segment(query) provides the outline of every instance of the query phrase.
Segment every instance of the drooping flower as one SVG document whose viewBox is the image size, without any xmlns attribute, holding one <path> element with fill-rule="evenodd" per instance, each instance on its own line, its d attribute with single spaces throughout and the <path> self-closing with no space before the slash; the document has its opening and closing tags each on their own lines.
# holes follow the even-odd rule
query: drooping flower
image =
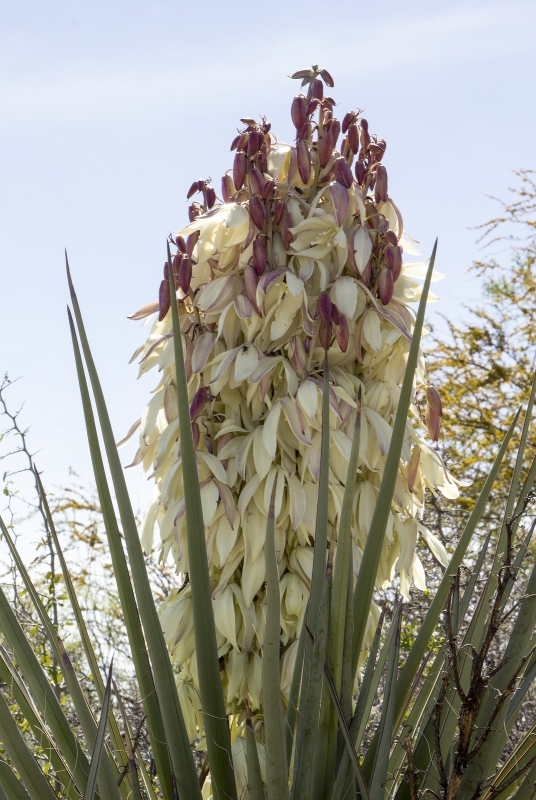
<svg viewBox="0 0 536 800">
<path fill-rule="evenodd" d="M 204 180 L 193 183 L 188 198 L 200 191 L 202 199 L 189 205 L 190 224 L 169 238 L 177 253 L 165 268 L 158 301 L 134 315 L 137 320 L 159 312 L 141 349 L 140 375 L 157 366 L 162 376 L 140 422 L 140 445 L 135 461 L 155 479 L 156 495 L 143 520 L 142 541 L 146 551 L 152 547 L 155 524 L 159 530 L 162 559 L 172 554 L 180 574 L 188 575 L 188 554 L 173 345 L 167 283 L 168 268 L 176 275 L 194 441 L 197 452 L 205 530 L 225 697 L 230 713 L 262 709 L 261 663 L 265 568 L 264 543 L 268 505 L 275 481 L 276 547 L 280 571 L 282 692 L 287 700 L 299 633 L 303 624 L 311 578 L 317 490 L 320 467 L 322 384 L 326 352 L 330 376 L 330 470 L 329 523 L 336 527 L 341 508 L 359 392 L 362 400 L 359 470 L 352 529 L 355 576 L 370 527 L 389 444 L 414 323 L 410 304 L 419 300 L 425 263 L 403 263 L 403 253 L 417 253 L 403 229 L 401 214 L 388 192 L 384 141 L 369 133 L 368 124 L 359 113 L 349 112 L 341 124 L 333 116 L 334 100 L 323 95 L 322 73 L 315 69 L 299 74 L 308 90 L 291 103 L 297 139 L 293 146 L 278 143 L 265 120 L 246 119 L 232 145 L 235 163 L 222 180 L 222 201 Z M 438 559 L 446 563 L 444 547 L 421 523 L 426 488 L 454 499 L 458 487 L 427 439 L 437 440 L 442 410 L 437 389 L 426 387 L 428 406 L 425 425 L 416 404 L 412 404 L 376 585 L 387 586 L 398 572 L 404 596 L 412 583 L 425 589 L 425 573 L 415 549 L 420 535 Z M 200 712 L 190 590 L 187 579 L 162 605 L 161 620 L 172 657 L 181 667 L 181 697 L 191 738 L 198 734 Z M 421 356 L 415 385 L 425 387 L 424 360 Z M 377 608 L 373 608 L 365 648 L 369 644 Z"/>
</svg>

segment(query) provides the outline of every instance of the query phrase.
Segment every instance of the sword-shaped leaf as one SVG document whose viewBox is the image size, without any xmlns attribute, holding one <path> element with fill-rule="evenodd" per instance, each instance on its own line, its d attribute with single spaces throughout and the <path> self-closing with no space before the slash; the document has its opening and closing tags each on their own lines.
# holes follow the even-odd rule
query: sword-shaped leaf
<svg viewBox="0 0 536 800">
<path fill-rule="evenodd" d="M 202 800 L 194 761 L 179 700 L 172 667 L 153 597 L 128 491 L 101 385 L 88 342 L 78 302 L 67 263 L 67 271 L 72 301 L 81 342 L 92 387 L 123 529 L 138 609 L 151 662 L 162 725 L 164 734 L 154 749 L 168 750 L 179 791 L 186 796 Z M 170 773 L 163 752 L 160 759 L 168 797 L 172 797 L 172 790 L 167 779 Z M 105 488 L 105 474 L 102 462 L 97 460 L 92 463 L 97 465 L 96 478 L 98 487 Z M 113 505 L 107 518 L 113 535 L 119 536 L 117 524 L 113 527 Z M 130 579 L 124 577 L 118 579 L 118 588 L 129 592 Z M 141 632 L 133 622 L 130 633 L 138 638 Z M 99 455 L 98 439 L 93 442 L 95 455 Z M 145 661 L 146 650 L 142 643 L 142 652 L 136 653 Z M 134 606 L 123 610 L 134 616 Z M 118 563 L 122 561 L 119 551 L 117 546 Z M 142 691 L 142 696 L 149 700 L 149 695 Z M 155 723 L 159 722 L 154 708 Z M 134 657 L 134 646 L 131 642 L 131 649 Z M 89 401 L 87 390 L 85 399 Z M 86 412 L 86 424 L 89 416 Z M 152 699 L 156 699 L 153 690 Z"/>
<path fill-rule="evenodd" d="M 280 593 L 275 544 L 275 524 L 274 513 L 277 479 L 273 487 L 267 519 L 265 547 L 266 582 L 265 625 L 262 664 L 262 685 L 265 731 L 267 800 L 285 800 L 288 796 L 288 772 L 286 750 L 285 725 L 281 696 L 280 679 Z"/>
<path fill-rule="evenodd" d="M 213 791 L 217 798 L 236 798 L 236 787 L 232 765 L 230 737 L 221 682 L 207 555 L 204 524 L 198 475 L 198 470 L 191 425 L 188 392 L 173 269 L 171 267 L 171 255 L 168 243 L 169 285 L 172 317 L 181 448 L 182 459 L 189 563 L 189 576 L 192 592 L 192 606 L 201 702 Z"/>
<path fill-rule="evenodd" d="M 250 718 L 246 720 L 246 758 L 247 770 L 248 792 L 248 800 L 264 800 L 264 793 L 260 766 L 255 736 Z"/>
<path fill-rule="evenodd" d="M 0 756 L 0 800 L 31 800 L 31 798 L 6 762 Z"/>
<path fill-rule="evenodd" d="M 111 696 L 112 678 L 112 663 L 109 670 L 105 692 L 97 734 L 92 749 L 92 754 L 89 775 L 84 793 L 83 800 L 94 800 L 97 786 L 97 780 L 99 772 L 99 768 L 104 750 L 107 725 Z"/>
</svg>

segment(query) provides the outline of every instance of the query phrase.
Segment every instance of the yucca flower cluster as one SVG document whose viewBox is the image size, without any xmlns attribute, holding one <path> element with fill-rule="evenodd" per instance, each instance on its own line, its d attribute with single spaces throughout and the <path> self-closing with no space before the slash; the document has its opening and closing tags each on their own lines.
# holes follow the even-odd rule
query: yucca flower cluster
<svg viewBox="0 0 536 800">
<path fill-rule="evenodd" d="M 325 362 L 329 364 L 330 436 L 329 523 L 336 533 L 348 467 L 356 409 L 361 408 L 360 452 L 353 520 L 353 569 L 356 576 L 375 506 L 389 444 L 414 323 L 411 304 L 419 299 L 425 262 L 404 263 L 403 255 L 417 252 L 403 228 L 402 216 L 388 192 L 384 141 L 371 134 L 361 111 L 347 113 L 341 123 L 334 116 L 335 101 L 324 93 L 334 82 L 327 71 L 315 67 L 295 74 L 305 92 L 293 99 L 291 112 L 297 138 L 291 145 L 278 142 L 266 120 L 245 119 L 231 147 L 235 163 L 222 179 L 221 201 L 207 181 L 194 181 L 190 190 L 189 224 L 169 239 L 176 255 L 165 265 L 158 303 L 150 304 L 132 317 L 139 320 L 158 312 L 147 341 L 139 349 L 140 375 L 157 366 L 162 376 L 140 422 L 140 446 L 134 461 L 154 478 L 157 493 L 143 521 L 142 544 L 148 552 L 152 548 L 154 526 L 159 525 L 162 559 L 172 554 L 184 584 L 168 597 L 161 610 L 161 624 L 174 661 L 181 666 L 179 692 L 191 740 L 202 728 L 191 600 L 168 272 L 175 274 L 197 457 L 222 678 L 228 712 L 262 714 L 261 657 L 263 645 L 266 517 L 275 482 L 276 549 L 280 576 L 282 694 L 287 701 L 298 638 L 304 621 L 311 579 L 320 458 L 321 403 Z M 403 596 L 408 596 L 411 583 L 424 590 L 426 577 L 415 547 L 420 536 L 442 563 L 448 562 L 441 542 L 421 524 L 426 488 L 455 499 L 459 489 L 430 442 L 438 440 L 442 411 L 438 390 L 426 384 L 422 353 L 414 391 L 427 401 L 424 421 L 418 403 L 412 404 L 376 586 L 387 586 L 398 573 Z M 374 633 L 377 609 L 373 605 L 363 654 Z"/>
</svg>

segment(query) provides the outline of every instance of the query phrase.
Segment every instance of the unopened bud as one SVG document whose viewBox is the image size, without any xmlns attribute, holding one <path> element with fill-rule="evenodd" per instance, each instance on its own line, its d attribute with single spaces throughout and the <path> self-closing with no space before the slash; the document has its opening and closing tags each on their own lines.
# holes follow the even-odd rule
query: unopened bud
<svg viewBox="0 0 536 800">
<path fill-rule="evenodd" d="M 332 302 L 331 313 L 331 318 L 332 320 L 335 325 L 339 325 L 340 319 L 340 314 L 338 309 L 336 305 Z"/>
<path fill-rule="evenodd" d="M 250 189 L 252 194 L 256 194 L 261 195 L 264 187 L 266 183 L 266 180 L 256 165 L 251 170 L 249 174 Z"/>
<path fill-rule="evenodd" d="M 198 230 L 188 236 L 186 243 L 186 251 L 187 255 L 191 257 L 195 246 L 198 240 L 200 235 L 200 231 Z"/>
<path fill-rule="evenodd" d="M 368 133 L 369 125 L 368 127 L 368 122 L 365 118 L 361 118 L 360 121 L 360 125 L 361 129 Z"/>
<path fill-rule="evenodd" d="M 390 270 L 392 270 L 394 262 L 394 256 L 393 251 L 391 248 L 387 247 L 385 250 L 384 254 L 385 264 Z"/>
<path fill-rule="evenodd" d="M 368 132 L 368 130 L 365 130 L 362 126 L 360 136 L 361 147 L 366 151 L 368 148 L 371 142 L 371 138 Z"/>
<path fill-rule="evenodd" d="M 263 142 L 263 138 L 262 134 L 258 131 L 254 130 L 249 134 L 247 153 L 249 157 L 253 157 L 259 151 L 261 146 Z"/>
<path fill-rule="evenodd" d="M 297 142 L 308 140 L 310 135 L 310 125 L 309 121 L 306 121 L 299 130 L 297 137 Z"/>
<path fill-rule="evenodd" d="M 332 77 L 328 71 L 324 69 L 322 69 L 320 73 L 321 76 L 327 86 L 331 88 L 334 87 L 334 82 Z"/>
<path fill-rule="evenodd" d="M 244 284 L 247 296 L 255 307 L 257 302 L 256 297 L 256 292 L 258 284 L 258 277 L 255 268 L 251 264 L 247 264 L 244 270 Z"/>
<path fill-rule="evenodd" d="M 345 159 L 342 157 L 336 160 L 334 174 L 335 180 L 342 184 L 347 189 L 351 189 L 353 182 L 353 176 L 350 168 Z"/>
<path fill-rule="evenodd" d="M 326 326 L 331 324 L 331 317 L 332 305 L 331 300 L 328 293 L 324 291 L 320 294 L 318 302 L 318 312 L 322 320 Z"/>
<path fill-rule="evenodd" d="M 346 317 L 341 313 L 337 329 L 336 330 L 337 341 L 342 352 L 346 352 L 348 347 L 349 339 L 349 328 L 348 323 Z"/>
<path fill-rule="evenodd" d="M 198 190 L 198 182 L 194 181 L 187 193 L 187 200 L 189 200 Z"/>
<path fill-rule="evenodd" d="M 396 235 L 393 230 L 390 230 L 386 232 L 386 233 L 383 240 L 384 244 L 388 244 L 394 247 L 398 245 L 398 241 Z"/>
<path fill-rule="evenodd" d="M 311 160 L 309 150 L 305 141 L 300 141 L 297 146 L 297 155 L 298 171 L 301 179 L 304 184 L 307 185 L 309 181 L 311 173 Z"/>
<path fill-rule="evenodd" d="M 239 152 L 235 155 L 233 167 L 233 180 L 237 190 L 242 188 L 246 176 L 247 168 L 247 160 L 246 156 L 243 152 Z"/>
<path fill-rule="evenodd" d="M 179 268 L 183 254 L 180 252 L 173 257 L 172 265 L 173 273 L 177 278 Z M 166 274 L 165 277 L 167 277 Z"/>
<path fill-rule="evenodd" d="M 393 265 L 392 269 L 393 277 L 393 281 L 396 281 L 399 277 L 401 272 L 402 264 L 402 247 L 398 246 L 393 250 Z"/>
<path fill-rule="evenodd" d="M 276 225 L 280 224 L 283 217 L 284 211 L 285 213 L 286 204 L 284 200 L 281 199 L 277 201 L 275 208 L 275 216 L 274 220 Z"/>
<path fill-rule="evenodd" d="M 267 263 L 267 254 L 266 243 L 263 237 L 257 237 L 253 243 L 253 256 L 255 263 L 255 268 L 258 276 L 261 276 L 265 271 Z"/>
<path fill-rule="evenodd" d="M 221 182 L 222 188 L 222 194 L 224 203 L 229 203 L 234 195 L 236 194 L 236 188 L 233 180 L 230 175 L 224 175 Z"/>
<path fill-rule="evenodd" d="M 238 134 L 234 139 L 231 145 L 230 150 L 232 151 L 236 149 L 241 137 L 241 134 Z"/>
<path fill-rule="evenodd" d="M 178 269 L 178 274 L 177 274 L 179 286 L 185 295 L 188 293 L 190 286 L 192 275 L 192 262 L 190 257 L 187 256 L 182 258 Z"/>
<path fill-rule="evenodd" d="M 426 393 L 427 401 L 430 406 L 438 416 L 443 417 L 442 404 L 441 399 L 438 391 L 433 385 L 429 385 L 426 389 Z"/>
<path fill-rule="evenodd" d="M 275 186 L 275 179 L 270 180 L 266 182 L 262 191 L 262 199 L 266 201 L 272 194 Z"/>
<path fill-rule="evenodd" d="M 317 78 L 312 82 L 311 91 L 311 96 L 317 100 L 322 101 L 323 97 L 323 85 L 321 80 Z"/>
<path fill-rule="evenodd" d="M 168 263 L 167 260 L 164 265 L 163 271 L 163 275 L 165 279 L 167 279 L 169 278 L 169 274 Z"/>
<path fill-rule="evenodd" d="M 198 423 L 194 422 L 191 424 L 192 432 L 192 437 L 193 441 L 194 449 L 197 449 L 199 444 L 200 438 L 200 429 Z"/>
<path fill-rule="evenodd" d="M 383 305 L 387 305 L 391 300 L 393 293 L 393 278 L 392 271 L 386 267 L 383 267 L 380 272 L 378 283 L 378 294 Z"/>
<path fill-rule="evenodd" d="M 328 350 L 331 342 L 332 334 L 332 328 L 331 324 L 321 328 L 319 332 L 319 338 L 321 343 L 325 350 Z"/>
<path fill-rule="evenodd" d="M 199 207 L 195 205 L 191 204 L 188 209 L 189 221 L 192 222 L 200 215 L 201 211 Z"/>
<path fill-rule="evenodd" d="M 348 138 L 349 144 L 354 155 L 358 154 L 359 148 L 359 133 L 357 125 L 353 122 L 348 129 Z"/>
<path fill-rule="evenodd" d="M 247 147 L 249 137 L 248 133 L 242 133 L 239 139 L 237 146 L 237 150 L 240 151 L 245 151 Z"/>
<path fill-rule="evenodd" d="M 169 280 L 165 279 L 161 282 L 159 289 L 159 317 L 158 315 L 159 322 L 163 320 L 168 312 L 170 307 L 170 295 Z"/>
<path fill-rule="evenodd" d="M 185 253 L 186 253 L 186 246 L 184 238 L 181 236 L 177 236 L 176 239 L 176 244 L 180 252 Z"/>
<path fill-rule="evenodd" d="M 388 186 L 387 171 L 384 165 L 379 165 L 376 171 L 375 198 L 376 203 L 381 202 L 385 202 L 388 198 Z"/>
<path fill-rule="evenodd" d="M 265 212 L 263 203 L 258 195 L 251 195 L 249 202 L 249 209 L 251 217 L 257 228 L 262 231 L 264 226 L 265 216 Z"/>
<path fill-rule="evenodd" d="M 349 128 L 350 124 L 352 124 L 355 116 L 353 112 L 347 112 L 344 117 L 342 123 L 342 130 L 343 134 L 345 134 Z"/>
<path fill-rule="evenodd" d="M 194 397 L 190 406 L 190 417 L 192 421 L 195 420 L 197 416 L 199 416 L 205 405 L 209 396 L 209 391 L 208 387 L 200 387 L 197 391 Z"/>
<path fill-rule="evenodd" d="M 291 114 L 292 120 L 297 131 L 300 130 L 307 120 L 306 111 L 306 102 L 303 95 L 299 95 L 294 98 L 291 108 Z"/>
<path fill-rule="evenodd" d="M 330 194 L 333 205 L 338 226 L 341 227 L 348 213 L 350 200 L 348 190 L 340 182 L 334 181 L 330 186 Z"/>
<path fill-rule="evenodd" d="M 429 404 L 427 407 L 425 417 L 426 425 L 430 436 L 433 442 L 438 441 L 441 427 L 441 417 Z"/>
<path fill-rule="evenodd" d="M 213 187 L 207 187 L 206 192 L 206 200 L 208 209 L 211 209 L 214 205 L 216 201 L 216 193 Z"/>
<path fill-rule="evenodd" d="M 340 135 L 341 127 L 340 123 L 338 119 L 333 119 L 331 124 L 330 129 L 332 135 L 334 147 L 336 147 L 339 136 Z"/>
<path fill-rule="evenodd" d="M 286 211 L 283 218 L 282 233 L 284 246 L 286 251 L 288 251 L 291 243 L 293 234 L 290 229 L 293 227 L 293 221 L 290 212 Z"/>
<path fill-rule="evenodd" d="M 203 192 L 206 187 L 206 182 L 202 180 L 198 180 L 197 185 L 197 189 L 199 192 Z"/>
<path fill-rule="evenodd" d="M 326 167 L 331 157 L 334 147 L 333 137 L 330 130 L 325 130 L 320 140 L 319 147 L 319 156 L 320 164 L 322 168 Z"/>
<path fill-rule="evenodd" d="M 306 116 L 308 117 L 312 115 L 316 110 L 320 104 L 319 100 L 313 98 L 308 104 L 306 110 Z"/>
</svg>

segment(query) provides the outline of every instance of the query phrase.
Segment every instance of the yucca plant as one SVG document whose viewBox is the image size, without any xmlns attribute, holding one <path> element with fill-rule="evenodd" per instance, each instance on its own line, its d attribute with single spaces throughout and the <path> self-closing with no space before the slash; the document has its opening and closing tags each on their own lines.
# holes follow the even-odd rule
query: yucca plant
<svg viewBox="0 0 536 800">
<path fill-rule="evenodd" d="M 525 477 L 521 473 L 536 389 L 531 391 L 501 528 L 488 537 L 468 577 L 462 565 L 519 418 L 517 412 L 500 446 L 492 469 L 464 529 L 416 637 L 400 668 L 400 641 L 405 609 L 399 600 L 379 618 L 362 670 L 358 671 L 382 550 L 396 489 L 413 394 L 426 304 L 435 258 L 434 247 L 414 324 L 389 447 L 356 580 L 353 575 L 352 528 L 362 421 L 362 397 L 356 401 L 347 471 L 337 526 L 329 521 L 330 447 L 330 386 L 329 341 L 325 335 L 322 377 L 321 440 L 312 577 L 308 606 L 301 629 L 287 703 L 282 698 L 281 592 L 276 529 L 278 483 L 274 479 L 268 496 L 264 545 L 263 636 L 261 656 L 262 726 L 255 723 L 248 695 L 232 715 L 226 711 L 199 476 L 174 272 L 167 270 L 181 453 L 196 664 L 201 706 L 199 728 L 207 766 L 196 767 L 172 663 L 148 581 L 143 553 L 103 394 L 70 275 L 69 279 L 74 317 L 69 320 L 91 454 L 112 559 L 156 767 L 155 781 L 136 752 L 126 715 L 118 722 L 111 702 L 113 669 L 103 683 L 40 482 L 40 490 L 73 612 L 102 706 L 99 717 L 89 708 L 65 648 L 46 611 L 3 522 L 2 530 L 62 671 L 83 735 L 72 729 L 4 594 L 0 592 L 0 670 L 14 707 L 0 693 L 0 739 L 7 758 L 0 759 L 0 798 L 108 797 L 223 798 L 330 800 L 354 796 L 364 800 L 414 800 L 431 794 L 443 798 L 532 798 L 536 781 L 536 725 L 503 761 L 501 755 L 536 672 L 536 567 L 521 591 L 518 585 L 533 528 L 523 529 L 532 501 L 536 459 Z M 26 719 L 34 741 L 20 731 L 12 712 Z M 444 632 L 439 653 L 430 648 L 439 626 Z M 93 409 L 96 409 L 107 460 L 106 469 Z M 111 477 L 122 531 L 117 520 L 108 473 Z M 119 687 L 117 708 L 123 712 Z M 380 695 L 379 715 L 373 701 Z"/>
<path fill-rule="evenodd" d="M 334 83 L 328 72 L 317 67 L 296 73 L 306 91 L 292 100 L 291 114 L 297 140 L 290 146 L 277 140 L 268 121 L 245 118 L 231 146 L 235 164 L 222 178 L 222 203 L 207 181 L 194 181 L 187 197 L 202 196 L 190 205 L 190 224 L 169 238 L 174 254 L 166 263 L 158 301 L 132 315 L 137 320 L 158 311 L 145 344 L 139 350 L 141 375 L 159 367 L 159 382 L 139 423 L 139 448 L 135 458 L 154 477 L 156 493 L 142 524 L 142 544 L 150 551 L 156 521 L 163 560 L 171 553 L 180 574 L 188 574 L 190 549 L 185 500 L 187 483 L 179 436 L 169 271 L 175 272 L 193 439 L 198 464 L 217 637 L 227 714 L 245 714 L 247 702 L 255 730 L 262 728 L 261 653 L 263 648 L 265 589 L 265 533 L 271 492 L 275 483 L 275 536 L 281 600 L 282 698 L 288 704 L 313 573 L 316 518 L 322 445 L 330 450 L 325 536 L 326 543 L 342 521 L 344 492 L 349 468 L 352 479 L 352 505 L 344 510 L 351 532 L 344 557 L 356 578 L 373 519 L 414 325 L 411 303 L 419 298 L 427 263 L 403 262 L 403 252 L 417 253 L 405 232 L 400 212 L 388 191 L 384 140 L 372 135 L 361 111 L 349 111 L 339 123 L 333 99 L 325 94 Z M 459 488 L 429 440 L 438 440 L 442 409 L 437 389 L 425 383 L 423 352 L 418 351 L 415 383 L 420 397 L 427 400 L 424 420 L 412 394 L 403 436 L 402 457 L 376 570 L 378 587 L 389 585 L 398 574 L 402 595 L 408 599 L 410 584 L 426 589 L 425 573 L 415 545 L 423 539 L 446 567 L 447 557 L 443 545 L 422 523 L 426 487 L 455 499 Z M 172 659 L 180 668 L 180 696 L 191 741 L 202 727 L 191 584 L 170 595 L 160 613 Z M 374 601 L 363 631 L 356 633 L 354 659 L 361 661 L 370 647 L 380 612 Z M 332 646 L 339 686 L 342 639 Z M 322 392 L 330 391 L 329 415 L 322 418 Z M 359 422 L 358 448 L 352 455 L 352 438 Z M 336 596 L 337 614 L 343 614 L 344 596 Z M 329 389 L 324 382 L 329 367 Z"/>
</svg>

